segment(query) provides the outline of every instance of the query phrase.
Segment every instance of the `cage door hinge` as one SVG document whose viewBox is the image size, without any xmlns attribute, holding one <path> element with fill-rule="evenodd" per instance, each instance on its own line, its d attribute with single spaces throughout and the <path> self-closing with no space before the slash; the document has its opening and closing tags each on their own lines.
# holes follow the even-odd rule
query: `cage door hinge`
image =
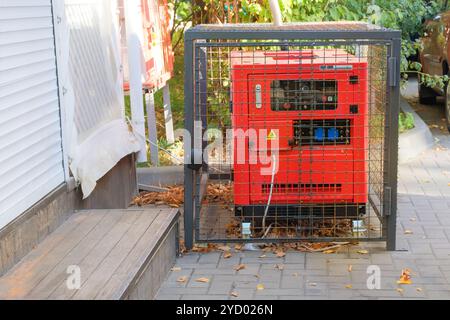
<svg viewBox="0 0 450 320">
<path fill-rule="evenodd" d="M 384 192 L 384 215 L 387 216 L 391 215 L 391 211 L 392 193 L 392 188 L 390 187 L 385 187 Z"/>
<path fill-rule="evenodd" d="M 191 169 L 196 171 L 202 168 L 203 162 L 203 153 L 201 149 L 192 149 L 191 152 L 190 158 L 187 166 Z"/>
<path fill-rule="evenodd" d="M 388 61 L 388 65 L 389 83 L 390 87 L 397 87 L 399 82 L 399 75 L 397 71 L 397 58 L 395 57 L 389 57 Z"/>
</svg>

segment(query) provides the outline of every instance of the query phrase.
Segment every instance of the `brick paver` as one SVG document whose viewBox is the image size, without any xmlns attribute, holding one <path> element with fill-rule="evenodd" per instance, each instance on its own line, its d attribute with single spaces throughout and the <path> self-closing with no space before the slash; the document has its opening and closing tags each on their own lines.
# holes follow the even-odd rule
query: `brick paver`
<svg viewBox="0 0 450 320">
<path fill-rule="evenodd" d="M 385 252 L 384 243 L 363 243 L 359 245 L 368 250 L 370 254 L 358 254 L 355 247 L 347 247 L 340 250 L 338 254 L 308 253 L 288 251 L 285 257 L 279 259 L 270 253 L 265 253 L 266 258 L 259 258 L 263 253 L 253 251 L 233 252 L 233 257 L 224 260 L 222 253 L 214 252 L 204 254 L 190 253 L 177 259 L 176 266 L 180 267 L 181 271 L 172 271 L 157 295 L 157 299 L 267 299 L 271 300 L 284 299 L 450 299 L 450 135 L 440 133 L 438 145 L 413 161 L 399 166 L 397 252 Z M 371 265 L 378 265 L 381 271 L 381 289 L 367 289 L 367 268 Z M 400 285 L 396 283 L 404 267 L 412 270 L 412 285 Z M 245 263 L 246 268 L 238 272 L 232 268 L 238 263 Z M 200 283 L 195 280 L 201 277 L 209 278 L 208 283 Z M 186 276 L 188 280 L 184 283 L 176 281 L 180 276 Z M 257 290 L 258 283 L 265 285 L 263 290 Z M 405 234 L 405 230 L 410 230 L 412 234 Z M 277 269 L 276 264 L 283 266 Z M 234 297 L 232 292 L 239 296 Z"/>
</svg>

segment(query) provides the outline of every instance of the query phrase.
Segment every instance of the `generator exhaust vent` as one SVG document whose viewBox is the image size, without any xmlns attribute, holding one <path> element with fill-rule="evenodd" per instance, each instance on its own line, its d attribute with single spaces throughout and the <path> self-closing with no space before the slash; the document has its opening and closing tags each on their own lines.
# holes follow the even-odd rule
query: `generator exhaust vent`
<svg viewBox="0 0 450 320">
<path fill-rule="evenodd" d="M 342 184 L 307 184 L 285 183 L 287 184 L 279 183 L 274 183 L 272 193 L 275 194 L 290 194 L 313 193 L 337 193 L 342 191 Z M 266 194 L 270 192 L 270 184 L 262 184 L 262 192 Z"/>
</svg>

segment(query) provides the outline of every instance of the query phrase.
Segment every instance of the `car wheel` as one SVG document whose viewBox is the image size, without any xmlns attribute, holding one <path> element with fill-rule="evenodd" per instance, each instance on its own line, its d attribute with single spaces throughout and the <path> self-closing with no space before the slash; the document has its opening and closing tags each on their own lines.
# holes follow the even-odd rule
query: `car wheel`
<svg viewBox="0 0 450 320">
<path fill-rule="evenodd" d="M 446 89 L 445 100 L 445 112 L 447 128 L 450 132 L 450 87 L 447 83 Z"/>
<path fill-rule="evenodd" d="M 424 85 L 420 83 L 419 84 L 419 102 L 422 104 L 435 104 L 436 102 L 436 94 L 433 90 L 433 89 Z"/>
</svg>

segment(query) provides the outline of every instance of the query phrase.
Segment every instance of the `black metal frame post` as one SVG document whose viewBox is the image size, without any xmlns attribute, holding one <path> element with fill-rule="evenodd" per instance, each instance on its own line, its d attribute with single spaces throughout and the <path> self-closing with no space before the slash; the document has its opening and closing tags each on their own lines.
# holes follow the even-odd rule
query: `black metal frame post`
<svg viewBox="0 0 450 320">
<path fill-rule="evenodd" d="M 386 180 L 388 203 L 386 203 L 385 211 L 387 221 L 387 232 L 386 236 L 387 246 L 387 250 L 392 251 L 396 250 L 396 232 L 397 192 L 398 152 L 398 124 L 399 110 L 400 88 L 400 65 L 401 41 L 401 37 L 396 37 L 391 40 L 391 47 L 389 67 L 389 107 L 386 116 L 386 121 L 389 130 L 386 136 L 389 140 L 387 156 L 387 168 L 385 169 L 388 174 L 387 181 Z"/>
<path fill-rule="evenodd" d="M 194 214 L 194 190 L 195 186 L 194 181 L 194 171 L 191 165 L 193 160 L 192 157 L 192 149 L 194 145 L 194 114 L 193 105 L 194 101 L 193 96 L 194 87 L 193 60 L 193 41 L 186 36 L 184 43 L 184 63 L 185 73 L 184 90 L 185 94 L 184 99 L 185 106 L 184 110 L 185 116 L 185 132 L 188 136 L 184 138 L 184 151 L 185 155 L 184 174 L 184 241 L 186 249 L 190 250 L 193 246 Z"/>
</svg>

